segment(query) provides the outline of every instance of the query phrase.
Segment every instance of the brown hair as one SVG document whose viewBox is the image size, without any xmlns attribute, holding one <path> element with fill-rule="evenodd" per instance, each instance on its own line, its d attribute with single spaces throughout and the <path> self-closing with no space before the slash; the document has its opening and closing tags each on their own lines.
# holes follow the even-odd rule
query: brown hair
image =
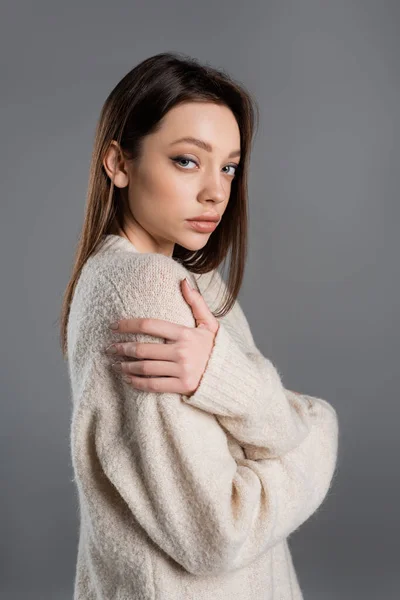
<svg viewBox="0 0 400 600">
<path fill-rule="evenodd" d="M 224 316 L 232 307 L 239 293 L 243 278 L 247 249 L 247 184 L 250 149 L 254 132 L 255 119 L 259 116 L 257 104 L 244 87 L 233 81 L 229 75 L 206 64 L 201 65 L 198 60 L 178 53 L 166 52 L 147 58 L 126 74 L 110 93 L 104 104 L 97 124 L 91 161 L 83 227 L 77 247 L 71 276 L 64 295 L 61 313 L 60 337 L 63 356 L 67 359 L 67 327 L 71 302 L 80 273 L 85 262 L 98 249 L 105 234 L 116 233 L 123 228 L 123 199 L 120 191 L 106 173 L 103 160 L 111 142 L 117 141 L 124 154 L 134 160 L 140 158 L 143 137 L 160 129 L 160 121 L 170 109 L 181 103 L 190 101 L 211 102 L 227 106 L 233 113 L 239 126 L 241 142 L 241 159 L 232 183 L 230 199 L 216 232 L 210 236 L 206 245 L 198 251 L 191 251 L 175 243 L 173 257 L 193 273 L 206 273 L 216 268 L 224 261 L 231 249 L 231 257 L 225 305 L 213 313 L 215 317 Z"/>
</svg>

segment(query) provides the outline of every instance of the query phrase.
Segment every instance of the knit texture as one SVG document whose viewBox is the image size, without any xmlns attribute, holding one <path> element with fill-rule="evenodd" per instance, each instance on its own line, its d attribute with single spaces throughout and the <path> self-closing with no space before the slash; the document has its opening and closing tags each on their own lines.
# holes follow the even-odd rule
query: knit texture
<svg viewBox="0 0 400 600">
<path fill-rule="evenodd" d="M 112 321 L 130 317 L 163 319 L 188 327 L 197 326 L 193 314 L 181 291 L 180 282 L 185 276 L 202 294 L 211 311 L 218 306 L 225 291 L 225 283 L 217 270 L 201 276 L 190 272 L 174 258 L 154 253 L 140 253 L 125 237 L 105 235 L 101 248 L 85 262 L 72 299 L 67 333 L 69 373 L 72 393 L 71 454 L 79 505 L 80 531 L 73 600 L 292 600 L 302 600 L 302 593 L 289 550 L 288 537 L 318 510 L 331 488 L 336 468 L 339 430 L 337 412 L 326 400 L 286 390 L 276 366 L 257 349 L 247 321 L 238 301 L 227 315 L 220 319 L 214 346 L 198 388 L 192 396 L 141 391 L 128 384 L 110 366 L 113 361 L 103 350 L 114 341 L 165 343 L 164 339 L 144 334 L 114 334 L 108 327 Z"/>
</svg>

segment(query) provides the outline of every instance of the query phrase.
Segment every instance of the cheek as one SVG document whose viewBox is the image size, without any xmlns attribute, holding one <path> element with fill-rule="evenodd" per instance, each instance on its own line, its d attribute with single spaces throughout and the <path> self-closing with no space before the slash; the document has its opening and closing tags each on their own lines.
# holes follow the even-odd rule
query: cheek
<svg viewBox="0 0 400 600">
<path fill-rule="evenodd" d="M 182 175 L 180 178 L 177 169 L 164 164 L 165 163 L 156 163 L 155 160 L 152 164 L 152 168 L 143 172 L 140 179 L 143 191 L 146 195 L 157 199 L 157 201 L 168 201 L 173 198 L 177 197 L 178 193 L 182 193 L 183 188 Z"/>
<path fill-rule="evenodd" d="M 166 179 L 162 172 L 155 165 L 152 169 L 142 173 L 140 179 L 140 183 L 143 193 L 150 197 L 160 195 L 160 191 L 163 187 L 163 182 L 166 183 Z"/>
<path fill-rule="evenodd" d="M 135 190 L 143 197 L 144 209 L 148 212 L 167 221 L 174 221 L 177 219 L 184 219 L 190 217 L 190 204 L 196 196 L 198 192 L 195 182 L 195 178 L 186 177 L 175 167 L 163 166 L 156 168 L 153 162 L 153 168 L 141 173 L 139 181 L 139 188 Z"/>
</svg>

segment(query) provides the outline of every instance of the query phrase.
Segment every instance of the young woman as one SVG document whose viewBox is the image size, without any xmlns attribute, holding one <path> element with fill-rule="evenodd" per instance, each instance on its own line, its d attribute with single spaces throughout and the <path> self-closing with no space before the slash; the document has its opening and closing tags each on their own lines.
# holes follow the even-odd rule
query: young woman
<svg viewBox="0 0 400 600">
<path fill-rule="evenodd" d="M 62 310 L 61 339 L 64 356 L 68 359 L 72 395 L 71 452 L 79 503 L 80 533 L 73 600 L 298 600 L 303 598 L 286 539 L 319 508 L 328 492 L 335 473 L 338 445 L 338 420 L 336 410 L 325 400 L 286 390 L 276 366 L 258 350 L 237 298 L 244 271 L 247 236 L 247 177 L 256 106 L 247 91 L 226 74 L 176 53 L 162 53 L 140 63 L 117 84 L 105 102 L 97 127 L 83 229 Z M 217 269 L 232 250 L 228 283 L 224 282 Z M 218 312 L 221 290 L 226 303 Z"/>
</svg>

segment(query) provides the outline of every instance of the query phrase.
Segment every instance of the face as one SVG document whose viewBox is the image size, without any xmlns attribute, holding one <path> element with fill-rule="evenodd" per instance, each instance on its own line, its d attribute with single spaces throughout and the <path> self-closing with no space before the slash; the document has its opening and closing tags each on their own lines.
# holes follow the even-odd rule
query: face
<svg viewBox="0 0 400 600">
<path fill-rule="evenodd" d="M 215 214 L 222 218 L 229 200 L 231 187 L 240 158 L 240 130 L 233 114 L 228 107 L 204 102 L 186 102 L 173 108 L 165 115 L 160 130 L 144 139 L 142 154 L 139 161 L 128 161 L 120 157 L 115 169 L 114 162 L 118 146 L 113 142 L 104 161 L 104 165 L 115 186 L 123 189 L 129 205 L 129 213 L 125 217 L 123 230 L 118 234 L 129 239 L 139 252 L 152 252 L 172 256 L 175 242 L 192 251 L 203 248 L 213 233 L 209 230 L 197 231 L 187 221 L 205 213 Z M 188 137 L 195 138 L 200 141 L 176 141 Z"/>
</svg>

